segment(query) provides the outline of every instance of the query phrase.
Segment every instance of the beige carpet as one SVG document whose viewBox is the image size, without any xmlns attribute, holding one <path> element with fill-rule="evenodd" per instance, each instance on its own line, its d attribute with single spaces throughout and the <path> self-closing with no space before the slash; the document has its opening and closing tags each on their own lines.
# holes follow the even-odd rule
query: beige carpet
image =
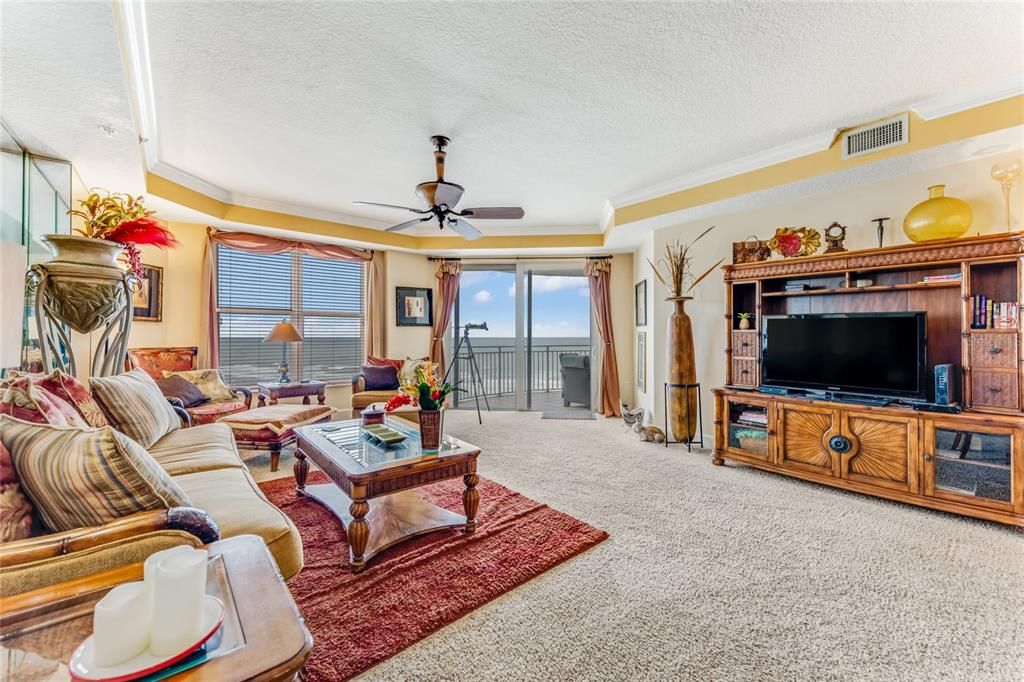
<svg viewBox="0 0 1024 682">
<path fill-rule="evenodd" d="M 578 421 L 541 420 L 538 413 L 490 413 L 478 427 L 475 414 L 454 412 L 447 416 L 448 431 L 482 447 L 480 474 L 610 532 L 611 539 L 477 610 L 366 673 L 363 680 L 1024 680 L 1024 532 L 843 492 L 735 466 L 712 467 L 706 455 L 641 443 L 616 420 Z M 263 477 L 267 456 L 243 452 Z M 290 472 L 292 457 L 282 458 L 282 473 Z"/>
</svg>

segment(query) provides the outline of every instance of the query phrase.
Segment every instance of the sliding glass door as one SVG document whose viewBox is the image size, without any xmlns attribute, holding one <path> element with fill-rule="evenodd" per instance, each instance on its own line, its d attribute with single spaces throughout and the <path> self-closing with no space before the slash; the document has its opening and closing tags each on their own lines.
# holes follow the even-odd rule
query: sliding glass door
<svg viewBox="0 0 1024 682">
<path fill-rule="evenodd" d="M 450 375 L 465 390 L 453 399 L 453 408 L 475 409 L 478 397 L 481 407 L 502 410 L 590 409 L 595 385 L 591 368 L 591 320 L 588 282 L 580 261 L 522 261 L 517 263 L 478 265 L 465 262 L 454 317 L 452 343 L 458 349 Z M 485 322 L 488 330 L 474 328 Z"/>
</svg>

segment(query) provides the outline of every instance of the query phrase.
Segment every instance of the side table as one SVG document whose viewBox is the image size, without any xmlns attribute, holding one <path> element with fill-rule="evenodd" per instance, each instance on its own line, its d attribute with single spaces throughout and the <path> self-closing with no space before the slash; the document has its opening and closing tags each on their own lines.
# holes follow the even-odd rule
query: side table
<svg viewBox="0 0 1024 682">
<path fill-rule="evenodd" d="M 277 405 L 279 398 L 303 397 L 303 404 L 310 404 L 310 396 L 316 396 L 319 405 L 325 405 L 325 393 L 326 383 L 321 381 L 309 381 L 305 382 L 294 382 L 285 384 L 276 382 L 258 382 L 258 407 L 265 407 L 265 401 L 269 398 L 269 405 Z"/>
<path fill-rule="evenodd" d="M 255 680 L 274 681 L 295 679 L 312 650 L 313 640 L 263 541 L 258 536 L 244 535 L 209 544 L 210 566 L 208 571 L 207 592 L 221 599 L 226 607 L 223 635 L 217 635 L 221 642 L 211 653 L 211 658 L 199 666 L 173 676 L 175 682 L 213 680 Z M 39 679 L 59 672 L 79 645 L 92 631 L 92 612 L 94 606 L 113 586 L 142 578 L 142 564 L 134 564 L 80 579 L 5 598 L 0 609 L 0 637 L 5 653 L 0 662 L 0 680 Z"/>
</svg>

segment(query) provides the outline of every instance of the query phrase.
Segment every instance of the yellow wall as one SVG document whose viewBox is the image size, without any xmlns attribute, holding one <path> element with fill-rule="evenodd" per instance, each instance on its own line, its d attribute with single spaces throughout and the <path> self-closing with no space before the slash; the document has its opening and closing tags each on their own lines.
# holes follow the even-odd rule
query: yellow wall
<svg viewBox="0 0 1024 682">
<path fill-rule="evenodd" d="M 710 216 L 706 219 L 656 231 L 637 252 L 637 278 L 647 278 L 651 294 L 647 346 L 653 382 L 649 376 L 647 393 L 638 394 L 639 404 L 654 412 L 654 423 L 661 424 L 662 402 L 660 387 L 666 376 L 666 327 L 671 308 L 664 300 L 666 291 L 654 278 L 646 261 L 650 254 L 663 254 L 666 243 L 678 239 L 688 241 L 712 224 L 717 226 L 714 232 L 698 244 L 694 265 L 698 271 L 723 257 L 730 263 L 732 244 L 754 234 L 763 239 L 770 237 L 779 226 L 810 226 L 822 231 L 834 220 L 848 226 L 846 245 L 852 250 L 877 246 L 875 226 L 870 219 L 889 215 L 884 245 L 910 243 L 902 231 L 902 220 L 910 208 L 927 198 L 928 185 L 945 183 L 948 195 L 966 200 L 973 209 L 974 221 L 968 235 L 1006 231 L 1002 193 L 990 176 L 990 169 L 995 162 L 1021 157 L 1018 152 L 967 161 L 936 169 L 805 198 L 770 207 L 730 214 Z M 725 381 L 724 287 L 720 276 L 711 275 L 696 289 L 695 300 L 686 306 L 693 323 L 697 373 L 703 389 L 704 425 L 710 435 L 713 421 L 710 390 Z M 1012 195 L 1014 229 L 1020 231 L 1024 190 L 1018 181 Z"/>
</svg>

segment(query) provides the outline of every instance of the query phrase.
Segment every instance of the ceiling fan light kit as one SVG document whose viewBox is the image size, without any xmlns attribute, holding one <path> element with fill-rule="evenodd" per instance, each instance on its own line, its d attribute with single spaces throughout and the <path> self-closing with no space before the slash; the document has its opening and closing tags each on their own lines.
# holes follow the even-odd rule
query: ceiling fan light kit
<svg viewBox="0 0 1024 682">
<path fill-rule="evenodd" d="M 414 190 L 426 203 L 429 208 L 419 209 L 391 204 L 358 201 L 353 203 L 409 211 L 421 216 L 388 228 L 387 232 L 397 232 L 431 220 L 437 220 L 440 229 L 447 227 L 467 240 L 475 240 L 482 236 L 481 232 L 464 218 L 468 217 L 487 220 L 500 219 L 521 219 L 525 215 L 522 207 L 481 207 L 467 208 L 460 211 L 454 210 L 465 191 L 463 186 L 444 180 L 444 169 L 449 138 L 440 135 L 430 137 L 434 148 L 435 165 L 437 176 L 437 180 L 419 183 Z"/>
</svg>

